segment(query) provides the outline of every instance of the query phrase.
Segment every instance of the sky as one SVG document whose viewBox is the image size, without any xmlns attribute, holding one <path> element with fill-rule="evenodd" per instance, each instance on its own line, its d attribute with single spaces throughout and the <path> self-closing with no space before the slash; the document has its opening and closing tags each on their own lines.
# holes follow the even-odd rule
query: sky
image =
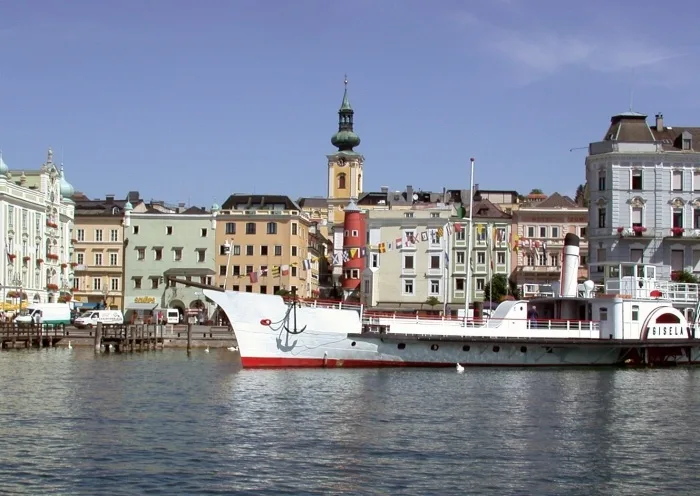
<svg viewBox="0 0 700 496">
<path fill-rule="evenodd" d="M 93 198 L 139 190 L 142 197 L 208 207 L 233 193 L 286 194 L 293 198 L 327 195 L 327 155 L 335 151 L 329 140 L 336 130 L 345 73 L 361 144 L 356 150 L 365 156 L 364 190 L 404 190 L 407 184 L 421 190 L 469 189 L 469 157 L 475 157 L 475 182 L 483 189 L 516 190 L 524 194 L 535 188 L 572 195 L 583 179 L 587 143 L 602 139 L 612 115 L 631 109 L 653 116 L 662 111 L 667 126 L 700 125 L 697 76 L 700 71 L 699 4 L 680 0 L 669 9 L 648 0 L 565 2 L 550 0 L 357 0 L 341 2 L 322 0 L 130 0 L 108 1 L 0 0 L 0 147 L 5 161 L 13 171 L 37 169 L 45 160 L 50 145 L 73 187 Z"/>
</svg>

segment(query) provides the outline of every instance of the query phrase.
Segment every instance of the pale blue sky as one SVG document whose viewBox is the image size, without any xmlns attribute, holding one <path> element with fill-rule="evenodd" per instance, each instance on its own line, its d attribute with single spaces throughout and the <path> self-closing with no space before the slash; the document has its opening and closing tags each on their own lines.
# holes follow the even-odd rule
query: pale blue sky
<svg viewBox="0 0 700 496">
<path fill-rule="evenodd" d="M 38 168 L 51 144 L 58 159 L 63 155 L 68 180 L 92 197 L 138 189 L 144 197 L 204 205 L 222 201 L 232 192 L 286 193 L 293 197 L 326 195 L 326 154 L 334 151 L 329 139 L 336 129 L 345 72 L 350 79 L 350 97 L 365 159 L 365 189 L 403 189 L 408 183 L 423 190 L 468 187 L 468 158 L 477 158 L 476 181 L 484 188 L 572 192 L 583 179 L 584 150 L 568 151 L 601 138 L 612 114 L 629 109 L 632 86 L 634 109 L 651 115 L 663 111 L 667 125 L 700 125 L 697 97 L 699 3 L 682 0 L 664 8 L 657 2 L 591 0 L 584 2 L 529 0 L 357 0 L 342 2 L 323 0 L 200 0 L 102 1 L 0 0 L 0 142 L 5 160 L 12 169 Z"/>
</svg>

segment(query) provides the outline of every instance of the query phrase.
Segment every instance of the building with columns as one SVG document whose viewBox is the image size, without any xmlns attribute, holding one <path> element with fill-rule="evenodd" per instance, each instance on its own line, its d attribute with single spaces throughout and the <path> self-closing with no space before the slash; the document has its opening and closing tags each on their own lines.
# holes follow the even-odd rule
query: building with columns
<svg viewBox="0 0 700 496">
<path fill-rule="evenodd" d="M 73 271 L 71 264 L 74 212 L 73 188 L 66 180 L 63 169 L 53 162 L 53 151 L 49 148 L 46 161 L 38 170 L 20 169 L 10 169 L 0 155 L 0 213 L 3 241 L 3 255 L 0 259 L 0 303 L 4 309 L 13 310 L 28 303 L 66 301 L 71 299 Z"/>
<path fill-rule="evenodd" d="M 700 127 L 667 127 L 662 114 L 657 114 L 653 125 L 648 124 L 646 115 L 630 111 L 613 116 L 602 141 L 590 143 L 586 164 L 586 176 L 590 194 L 589 215 L 589 259 L 591 279 L 602 280 L 603 268 L 597 262 L 624 261 L 663 264 L 675 271 L 687 270 L 700 275 L 700 134 Z"/>
</svg>

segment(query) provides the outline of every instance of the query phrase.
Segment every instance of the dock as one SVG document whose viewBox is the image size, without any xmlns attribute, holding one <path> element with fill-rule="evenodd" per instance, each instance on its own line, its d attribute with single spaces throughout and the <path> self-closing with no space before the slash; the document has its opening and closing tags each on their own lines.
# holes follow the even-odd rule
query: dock
<svg viewBox="0 0 700 496">
<path fill-rule="evenodd" d="M 167 348 L 185 348 L 189 351 L 193 348 L 222 348 L 237 345 L 234 333 L 230 328 L 222 326 L 178 325 L 135 324 L 109 325 L 99 324 L 93 328 L 80 329 L 65 325 L 36 325 L 20 326 L 13 323 L 1 323 L 0 328 L 0 351 L 13 349 L 66 347 L 70 344 L 74 347 L 84 347 L 91 346 L 98 350 L 121 352 L 134 352 L 160 350 Z"/>
</svg>

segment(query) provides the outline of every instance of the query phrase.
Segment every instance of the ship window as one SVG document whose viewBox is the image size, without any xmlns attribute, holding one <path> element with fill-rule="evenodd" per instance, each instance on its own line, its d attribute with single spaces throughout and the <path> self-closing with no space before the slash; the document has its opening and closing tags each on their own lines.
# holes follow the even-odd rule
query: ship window
<svg viewBox="0 0 700 496">
<path fill-rule="evenodd" d="M 356 342 L 354 341 L 351 343 L 351 346 L 354 346 L 352 347 L 356 346 Z"/>
<path fill-rule="evenodd" d="M 465 352 L 469 352 L 470 350 L 470 346 L 468 345 L 464 345 L 462 348 L 463 351 Z"/>
<path fill-rule="evenodd" d="M 440 348 L 439 347 L 437 344 L 432 344 L 431 346 L 431 350 L 436 351 Z"/>
<path fill-rule="evenodd" d="M 400 343 L 397 345 L 398 349 L 402 350 L 405 349 L 406 345 L 405 343 Z"/>
<path fill-rule="evenodd" d="M 608 313 L 607 308 L 600 308 L 599 313 L 600 311 L 600 321 L 606 321 Z"/>
<path fill-rule="evenodd" d="M 521 346 L 520 350 L 522 353 L 526 353 L 527 351 L 527 347 L 525 346 Z"/>
<path fill-rule="evenodd" d="M 493 346 L 493 352 L 498 353 L 500 351 L 500 347 L 498 346 Z"/>
<path fill-rule="evenodd" d="M 639 306 L 637 305 L 633 305 L 632 308 L 632 320 L 634 321 L 638 321 L 639 319 Z"/>
</svg>

